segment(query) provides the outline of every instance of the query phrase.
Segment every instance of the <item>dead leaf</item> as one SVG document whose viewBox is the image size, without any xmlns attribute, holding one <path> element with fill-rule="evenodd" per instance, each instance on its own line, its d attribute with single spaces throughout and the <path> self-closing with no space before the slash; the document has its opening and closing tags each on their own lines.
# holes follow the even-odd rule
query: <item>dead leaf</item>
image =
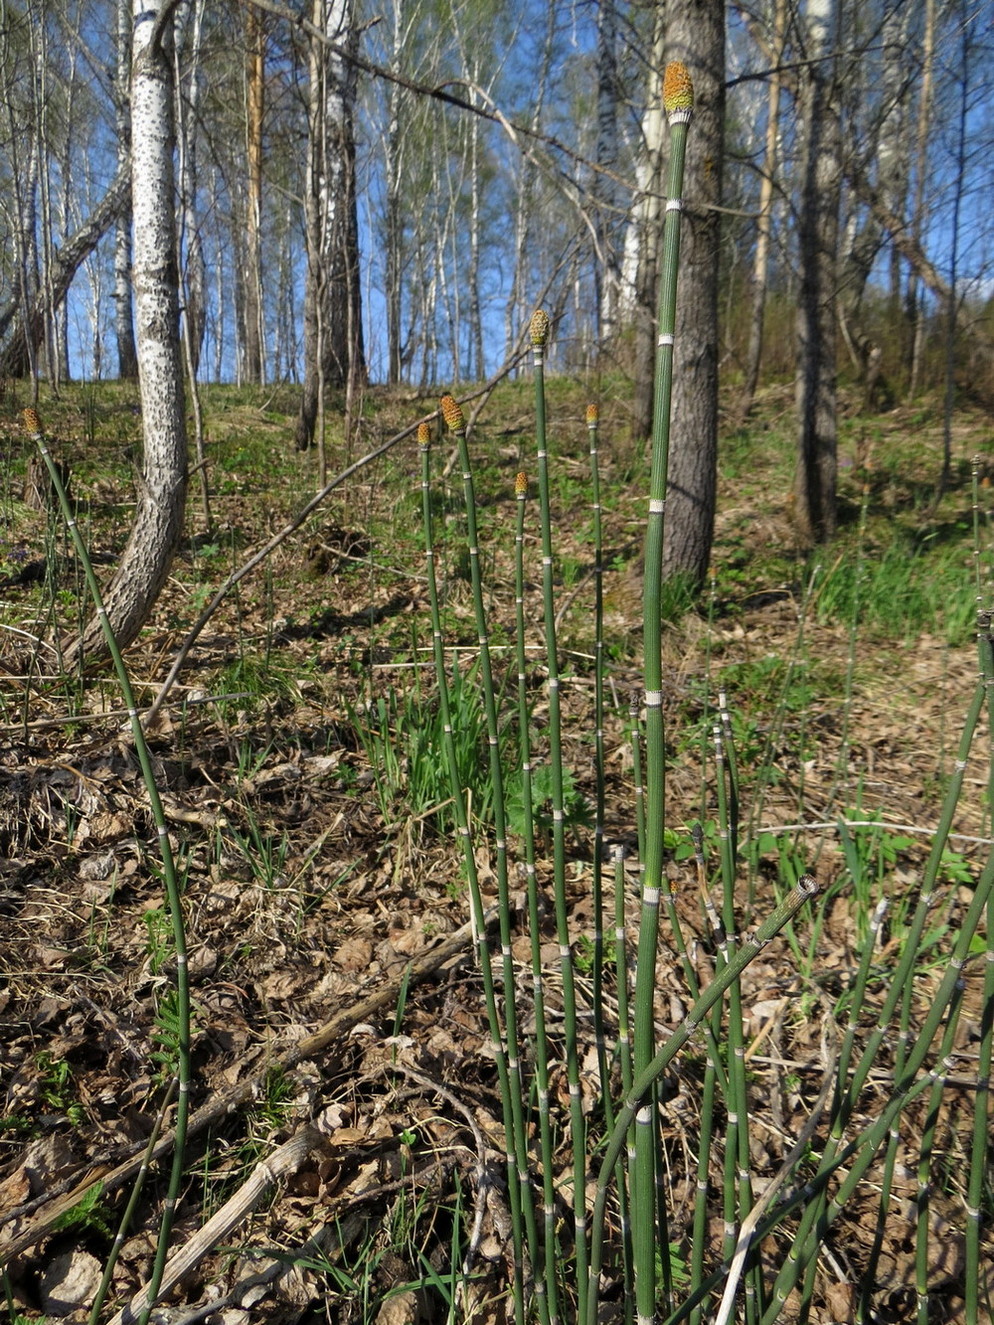
<svg viewBox="0 0 994 1325">
<path fill-rule="evenodd" d="M 102 1274 L 102 1266 L 95 1256 L 85 1251 L 68 1251 L 53 1258 L 42 1273 L 39 1280 L 39 1293 L 43 1310 L 49 1316 L 67 1316 L 78 1308 L 90 1305 L 94 1299 Z"/>
</svg>

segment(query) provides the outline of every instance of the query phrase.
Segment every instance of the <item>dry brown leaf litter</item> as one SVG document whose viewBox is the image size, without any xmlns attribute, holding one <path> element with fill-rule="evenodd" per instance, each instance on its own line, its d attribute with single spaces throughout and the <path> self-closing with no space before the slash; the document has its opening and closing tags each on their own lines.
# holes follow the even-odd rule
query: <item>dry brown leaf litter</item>
<svg viewBox="0 0 994 1325">
<path fill-rule="evenodd" d="M 445 839 L 387 836 L 361 751 L 350 731 L 343 696 L 408 683 L 389 630 L 425 607 L 421 578 L 377 569 L 398 559 L 353 521 L 327 522 L 308 543 L 279 549 L 277 613 L 261 598 L 226 605 L 198 645 L 179 691 L 201 701 L 244 649 L 266 649 L 296 681 L 275 699 L 166 712 L 152 734 L 174 843 L 186 863 L 192 978 L 197 1007 L 196 1104 L 258 1072 L 277 1046 L 300 1042 L 338 1010 L 400 980 L 407 962 L 468 919 L 457 850 Z M 150 953 L 150 922 L 162 906 L 146 799 L 120 718 L 99 718 L 115 704 L 112 687 L 87 690 L 76 729 L 44 725 L 61 701 L 18 679 L 15 695 L 30 696 L 29 727 L 0 737 L 0 877 L 4 1114 L 29 1118 L 38 1132 L 27 1140 L 7 1129 L 0 1140 L 0 1207 L 11 1211 L 43 1200 L 80 1175 L 133 1153 L 147 1135 L 160 1087 L 154 1077 L 153 1010 L 169 978 Z M 319 1282 L 271 1255 L 278 1248 L 341 1257 L 326 1232 L 338 1220 L 344 1241 L 381 1240 L 402 1192 L 444 1210 L 456 1173 L 479 1206 L 480 1319 L 499 1320 L 508 1245 L 498 1186 L 481 1179 L 481 1164 L 498 1171 L 502 1144 L 480 982 L 468 953 L 408 997 L 399 1033 L 387 1008 L 290 1072 L 288 1096 L 270 1116 L 260 1092 L 195 1142 L 177 1242 L 192 1235 L 259 1162 L 320 1116 L 329 1124 L 320 1144 L 232 1237 L 259 1256 L 206 1254 L 170 1312 L 177 1323 L 195 1302 L 216 1303 L 217 1320 L 307 1320 Z M 805 717 L 815 754 L 788 727 L 772 753 L 779 780 L 766 794 L 762 823 L 819 822 L 838 813 L 860 781 L 890 824 L 933 825 L 938 795 L 922 776 L 942 773 L 976 669 L 973 654 L 925 637 L 896 665 L 882 666 L 883 653 L 861 659 L 849 722 L 849 761 L 839 782 L 840 703 L 831 693 L 818 697 Z M 832 986 L 852 972 L 857 935 L 842 897 L 829 910 L 818 960 L 827 992 L 799 990 L 786 945 L 776 944 L 750 970 L 743 985 L 755 1078 L 757 1191 L 775 1168 L 817 1090 Z M 51 1233 L 11 1266 L 22 1306 L 81 1320 L 96 1258 L 77 1235 Z M 719 663 L 789 655 L 796 633 L 797 601 L 780 592 L 709 632 Z M 855 1203 L 832 1242 L 819 1300 L 828 1320 L 852 1311 L 850 1287 L 879 1223 L 873 1191 Z M 663 1119 L 678 1234 L 692 1202 L 698 1084 L 691 1069 L 671 1081 Z M 638 673 L 624 660 L 613 671 L 622 713 L 609 729 L 609 836 L 631 836 L 630 762 L 623 734 L 624 707 Z M 956 1319 L 961 1265 L 959 1193 L 933 1205 L 932 1267 L 945 1319 Z M 900 1217 L 889 1226 L 876 1294 L 887 1319 L 912 1313 L 913 1237 Z M 672 723 L 701 671 L 705 630 L 692 618 L 667 641 Z M 384 1247 L 376 1293 L 385 1325 L 431 1318 L 424 1294 L 388 1295 L 417 1269 Z M 154 1206 L 145 1203 L 114 1283 L 119 1299 L 141 1287 L 153 1253 Z M 669 773 L 674 823 L 699 816 L 700 774 L 694 750 L 683 750 Z M 663 939 L 656 1011 L 662 1028 L 682 1018 L 689 1003 L 676 955 Z M 182 637 L 182 625 L 154 627 L 130 660 L 149 690 Z M 956 831 L 982 834 L 983 757 L 973 755 Z M 623 572 L 608 572 L 605 586 L 614 625 L 627 629 L 640 615 Z M 896 1203 L 912 1201 L 919 1113 L 906 1114 Z M 673 869 L 678 910 L 688 933 L 706 939 L 690 870 Z M 942 1125 L 950 1169 L 961 1168 L 962 1099 L 950 1092 Z M 808 626 L 807 653 L 842 661 L 849 646 L 845 630 Z M 581 869 L 570 880 L 575 933 L 590 934 L 589 875 Z M 571 730 L 589 730 L 590 687 L 581 681 L 564 689 Z M 568 644 L 585 654 L 588 609 L 579 593 L 561 623 Z M 189 620 L 188 593 L 175 575 L 156 620 Z M 887 1097 L 886 1055 L 861 1106 L 868 1120 Z M 248 842 L 257 830 L 273 849 L 274 867 L 262 883 Z M 253 525 L 257 506 L 237 496 L 223 515 L 232 529 Z M 473 638 L 465 586 L 450 584 L 452 617 Z M 589 745 L 570 737 L 569 760 L 588 789 Z M 894 877 L 913 890 L 923 852 L 907 851 Z M 818 877 L 828 883 L 842 867 L 831 842 L 818 858 Z M 431 1084 L 458 1095 L 484 1142 L 482 1156 L 469 1120 L 440 1099 Z M 404 1085 L 384 1071 L 395 1061 L 419 1072 L 427 1085 Z M 965 1035 L 979 1018 L 976 972 L 968 979 Z M 558 955 L 551 929 L 542 952 L 554 986 Z M 790 1016 L 800 992 L 814 998 L 806 1021 Z M 448 1232 L 442 1222 L 425 1244 L 436 1258 Z M 588 556 L 562 521 L 563 551 Z M 812 852 L 827 836 L 813 831 L 800 840 Z M 617 547 L 631 541 L 628 524 L 610 534 Z M 369 559 L 360 587 L 349 562 Z M 247 747 L 253 767 L 238 774 L 236 760 Z M 525 933 L 519 929 L 514 954 L 525 960 Z M 785 537 L 774 521 L 764 536 Z"/>
</svg>

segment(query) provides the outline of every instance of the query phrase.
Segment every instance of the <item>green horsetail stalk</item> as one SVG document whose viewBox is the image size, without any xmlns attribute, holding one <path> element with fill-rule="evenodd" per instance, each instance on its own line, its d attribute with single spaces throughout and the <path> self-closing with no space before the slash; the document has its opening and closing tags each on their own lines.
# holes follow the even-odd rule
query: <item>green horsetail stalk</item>
<svg viewBox="0 0 994 1325">
<path fill-rule="evenodd" d="M 474 611 L 480 654 L 480 667 L 487 724 L 495 834 L 498 907 L 504 993 L 504 1044 L 500 1042 L 499 1019 L 494 1015 L 493 1022 L 505 1116 L 506 1159 L 514 1241 L 516 1316 L 523 1321 L 525 1314 L 525 1246 L 534 1249 L 539 1243 L 529 1177 L 527 1139 L 511 936 L 511 904 L 508 874 L 504 783 L 501 760 L 498 717 L 480 565 L 474 485 L 462 408 L 450 394 L 442 396 L 439 409 L 448 428 L 456 437 L 462 469 Z M 534 1285 L 540 1317 L 546 1320 L 545 1286 L 540 1274 Z M 481 958 L 490 966 L 485 932 L 480 939 Z M 462 789 L 458 788 L 453 755 L 452 772 L 454 792 L 462 802 Z M 473 853 L 466 822 L 467 868 Z M 487 994 L 488 1004 L 493 994 L 492 974 Z M 440 689 L 445 683 L 444 665 L 439 676 Z M 532 1257 L 533 1271 L 538 1258 Z"/>
<path fill-rule="evenodd" d="M 662 1074 L 673 1060 L 705 1026 L 707 1016 L 745 969 L 818 891 L 818 884 L 811 875 L 803 875 L 791 891 L 750 937 L 744 940 L 733 959 L 720 970 L 697 1000 L 685 1018 L 644 1068 L 638 1072 L 618 1112 L 614 1128 L 602 1152 L 592 1223 L 590 1282 L 586 1315 L 580 1325 L 596 1325 L 598 1317 L 598 1294 L 608 1194 L 614 1169 L 626 1144 L 628 1129 L 644 1108 Z M 633 1211 L 634 1237 L 637 1241 L 643 1211 Z M 657 1318 L 654 1310 L 644 1320 L 652 1323 Z M 655 1228 L 650 1210 L 649 1227 Z"/>
<path fill-rule="evenodd" d="M 527 911 L 529 929 L 534 1021 L 535 1091 L 539 1122 L 539 1158 L 542 1177 L 542 1243 L 531 1248 L 537 1292 L 545 1291 L 549 1321 L 558 1321 L 560 1314 L 560 1291 L 557 1277 L 555 1179 L 555 1148 L 550 1103 L 549 1043 L 546 1023 L 542 952 L 542 913 L 536 869 L 536 840 L 532 778 L 529 701 L 526 650 L 524 535 L 528 477 L 523 470 L 515 478 L 516 516 L 515 549 L 515 652 L 517 671 L 518 728 L 521 776 Z"/>
<path fill-rule="evenodd" d="M 665 502 L 667 483 L 677 283 L 680 245 L 680 218 L 687 133 L 693 106 L 693 85 L 686 65 L 674 61 L 664 70 L 663 101 L 671 132 L 659 299 L 652 442 L 643 593 L 646 779 L 646 826 L 645 867 L 637 957 L 633 1023 L 635 1080 L 645 1075 L 655 1053 L 654 1012 L 655 967 L 658 943 L 660 897 L 664 883 L 663 856 L 665 820 L 665 740 L 662 703 L 661 599 Z M 644 1325 L 655 1317 L 657 1236 L 661 1252 L 664 1283 L 669 1284 L 668 1238 L 654 1216 L 664 1217 L 664 1209 L 655 1210 L 656 1113 L 649 1092 L 636 1113 L 635 1164 L 631 1177 L 636 1308 L 640 1325 Z"/>
<path fill-rule="evenodd" d="M 553 549 L 544 380 L 545 351 L 550 330 L 548 314 L 538 309 L 531 318 L 530 329 L 535 375 L 536 453 L 540 508 L 543 604 L 548 696 L 548 731 L 553 823 L 553 861 L 554 907 L 563 991 L 565 1067 L 569 1094 L 571 1142 L 573 1158 L 573 1196 L 577 1317 L 582 1319 L 586 1313 L 588 1248 L 587 1239 L 586 1168 L 586 1124 L 581 1093 L 577 1003 L 566 888 L 566 860 L 561 703 L 553 577 Z"/>
<path fill-rule="evenodd" d="M 172 1170 L 161 1222 L 154 1267 L 140 1319 L 146 1321 L 156 1298 L 166 1260 L 185 1163 L 185 1145 L 190 1103 L 191 1057 L 190 998 L 187 947 L 180 889 L 164 811 L 129 674 L 103 600 L 102 591 L 76 520 L 58 467 L 47 445 L 39 412 L 31 406 L 23 411 L 23 420 L 45 464 L 85 577 L 108 647 L 128 714 L 134 742 L 156 829 L 176 960 L 177 1029 L 177 1073 L 178 1089 Z"/>
<path fill-rule="evenodd" d="M 594 1026 L 602 1095 L 610 1113 L 609 1103 L 611 1086 L 603 1016 L 604 909 L 603 898 L 603 881 L 606 799 L 605 795 L 604 680 L 603 599 L 603 557 L 599 459 L 599 409 L 595 403 L 586 406 L 586 424 L 588 429 L 593 521 L 595 602 L 594 607 L 594 764 L 596 791 L 592 869 L 592 904 L 594 925 L 592 974 Z"/>
</svg>

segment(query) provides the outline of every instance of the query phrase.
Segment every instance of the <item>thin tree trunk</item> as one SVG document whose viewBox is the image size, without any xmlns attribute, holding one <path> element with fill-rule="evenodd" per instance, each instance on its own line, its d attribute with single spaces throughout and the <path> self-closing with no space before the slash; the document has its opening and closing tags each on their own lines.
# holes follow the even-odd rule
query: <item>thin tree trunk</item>
<svg viewBox="0 0 994 1325">
<path fill-rule="evenodd" d="M 263 128 L 265 111 L 266 35 L 264 15 L 250 4 L 246 11 L 246 144 L 247 170 L 246 221 L 246 266 L 243 291 L 244 327 L 243 375 L 246 381 L 260 385 L 265 379 L 262 279 Z"/>
<path fill-rule="evenodd" d="M 322 384 L 346 387 L 346 428 L 354 414 L 365 373 L 362 327 L 355 161 L 354 114 L 357 90 L 355 66 L 317 41 L 312 41 L 309 101 L 308 177 L 305 202 L 308 260 L 305 302 L 305 377 L 295 435 L 297 448 L 305 449 L 313 442 Z M 352 0 L 314 0 L 314 21 L 335 45 L 351 47 L 358 41 Z"/>
<path fill-rule="evenodd" d="M 123 380 L 135 380 L 138 375 L 137 353 L 135 343 L 132 281 L 131 202 L 129 186 L 127 201 L 116 221 L 114 272 L 115 327 L 118 356 L 118 377 Z M 114 85 L 118 174 L 126 170 L 130 184 L 130 158 L 131 146 L 130 113 L 131 40 L 132 25 L 130 0 L 117 0 L 116 72 Z"/>
<path fill-rule="evenodd" d="M 118 567 L 104 595 L 109 622 L 122 648 L 136 639 L 166 579 L 182 531 L 187 477 L 185 414 L 179 331 L 179 288 L 175 217 L 172 33 L 171 7 L 166 0 L 135 0 L 132 94 L 134 209 L 134 265 L 144 449 L 144 461 L 134 525 Z M 94 619 L 70 651 L 70 660 L 93 658 L 107 653 L 99 620 Z M 161 40 L 153 41 L 161 22 Z"/>
<path fill-rule="evenodd" d="M 795 489 L 795 519 L 801 542 L 807 544 L 831 540 L 837 528 L 836 484 L 837 472 L 836 357 L 835 303 L 840 194 L 840 122 L 837 77 L 830 51 L 838 51 L 838 0 L 817 0 L 808 7 L 809 64 L 804 69 L 801 95 L 803 146 L 798 232 L 801 278 L 796 326 L 798 347 L 796 390 L 798 421 L 798 462 Z"/>
<path fill-rule="evenodd" d="M 469 298 L 468 306 L 470 346 L 467 355 L 470 380 L 482 381 L 485 377 L 480 279 L 482 238 L 480 173 L 479 168 L 479 144 L 480 122 L 474 115 L 469 126 L 470 142 L 469 172 L 470 176 L 470 216 L 469 223 L 470 251 L 468 269 Z"/>
<path fill-rule="evenodd" d="M 24 281 L 25 293 L 6 306 L 0 313 L 0 337 L 12 325 L 12 330 L 0 359 L 0 376 L 21 377 L 29 370 L 36 348 L 41 342 L 44 333 L 45 311 L 50 300 L 58 308 L 64 299 L 79 268 L 126 206 L 131 182 L 129 162 L 115 177 L 101 201 L 83 224 L 62 246 L 54 260 L 47 300 L 36 289 L 32 298 L 27 294 L 28 276 Z M 25 336 L 25 325 L 30 331 Z M 26 312 L 23 306 L 28 299 Z"/>
<path fill-rule="evenodd" d="M 658 282 L 657 252 L 661 237 L 661 202 L 665 122 L 662 107 L 662 80 L 665 56 L 665 9 L 663 3 L 656 3 L 652 58 L 649 73 L 647 107 L 643 121 L 644 158 L 639 168 L 639 191 L 634 204 L 626 242 L 626 269 L 630 276 L 624 287 L 630 294 L 630 315 L 634 324 L 632 438 L 637 443 L 645 443 L 651 434 L 654 392 L 654 367 L 656 355 L 656 294 Z"/>
<path fill-rule="evenodd" d="M 725 67 L 725 0 L 683 0 L 667 13 L 666 38 L 667 60 L 682 60 L 690 71 L 695 87 L 693 127 L 684 175 L 685 223 L 677 297 L 667 502 L 663 567 L 665 577 L 683 577 L 696 588 L 707 575 L 713 537 L 716 495 L 718 412 L 720 221 L 723 155 Z"/>
<path fill-rule="evenodd" d="M 920 248 L 925 222 L 925 189 L 928 161 L 928 151 L 934 69 L 935 39 L 935 0 L 925 0 L 925 23 L 922 48 L 922 73 L 920 83 L 917 128 L 915 183 L 911 222 L 913 241 Z M 909 274 L 907 290 L 907 306 L 911 328 L 911 344 L 910 365 L 907 394 L 911 400 L 917 393 L 921 375 L 921 365 L 925 339 L 926 322 L 924 304 L 919 291 L 920 278 L 917 268 L 913 264 Z"/>
<path fill-rule="evenodd" d="M 41 206 L 41 288 L 43 293 L 39 305 L 41 333 L 39 344 L 43 350 L 49 385 L 57 397 L 60 381 L 58 356 L 54 323 L 56 308 L 51 285 L 55 251 L 49 165 L 50 161 L 49 105 L 47 39 L 45 25 L 40 22 L 31 22 L 31 30 L 35 117 L 38 128 L 39 193 Z"/>
<path fill-rule="evenodd" d="M 595 256 L 596 335 L 599 349 L 603 349 L 613 337 L 617 325 L 620 281 L 620 265 L 616 242 L 618 227 L 616 187 L 613 177 L 618 165 L 618 128 L 617 19 L 615 0 L 601 0 L 598 6 L 597 91 L 597 130 L 596 159 L 599 170 L 594 179 L 595 216 L 594 221 L 598 250 Z"/>
<path fill-rule="evenodd" d="M 952 423 L 956 394 L 956 343 L 958 300 L 957 286 L 959 271 L 962 209 L 965 174 L 970 90 L 970 21 L 965 11 L 965 6 L 961 5 L 959 13 L 961 49 L 959 75 L 960 102 L 957 129 L 956 168 L 949 242 L 950 256 L 949 294 L 946 307 L 945 328 L 943 433 L 943 462 L 934 503 L 936 507 L 949 484 L 952 467 Z"/>
<path fill-rule="evenodd" d="M 785 45 L 787 10 L 786 0 L 775 0 L 772 39 L 774 70 L 770 78 L 767 108 L 767 117 L 757 225 L 757 235 L 750 290 L 749 336 L 743 386 L 738 408 L 740 419 L 744 420 L 750 413 L 758 384 L 762 353 L 766 289 L 772 235 L 774 186 L 779 134 L 779 110 L 782 82 L 778 69 Z"/>
</svg>

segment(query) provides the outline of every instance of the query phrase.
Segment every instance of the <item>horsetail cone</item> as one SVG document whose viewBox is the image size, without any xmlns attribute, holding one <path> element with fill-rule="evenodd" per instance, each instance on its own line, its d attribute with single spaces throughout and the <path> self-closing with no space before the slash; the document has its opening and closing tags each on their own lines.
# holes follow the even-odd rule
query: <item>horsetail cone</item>
<svg viewBox="0 0 994 1325">
<path fill-rule="evenodd" d="M 450 394 L 442 395 L 440 403 L 442 416 L 448 428 L 454 432 L 459 432 L 465 429 L 465 422 L 463 412 L 459 404 Z"/>
<path fill-rule="evenodd" d="M 431 438 L 431 430 L 430 425 L 426 422 L 422 422 L 418 425 L 417 438 L 419 445 L 423 447 L 429 445 Z"/>
<path fill-rule="evenodd" d="M 527 495 L 528 481 L 527 474 L 523 471 L 519 471 L 516 476 L 515 481 L 515 492 L 516 496 L 521 497 Z"/>
<path fill-rule="evenodd" d="M 530 336 L 532 345 L 537 348 L 543 347 L 547 344 L 550 326 L 549 316 L 542 310 L 538 310 L 533 314 L 530 324 Z"/>
<path fill-rule="evenodd" d="M 29 433 L 36 435 L 42 433 L 42 426 L 40 416 L 37 410 L 32 407 L 28 407 L 23 410 L 22 415 L 25 427 Z"/>
<path fill-rule="evenodd" d="M 666 66 L 663 84 L 663 106 L 670 124 L 689 122 L 693 111 L 694 97 L 693 85 L 687 66 L 682 61 L 673 61 Z"/>
<path fill-rule="evenodd" d="M 596 425 L 599 420 L 599 407 L 595 404 L 588 404 L 586 408 L 586 420 L 588 427 Z"/>
</svg>

